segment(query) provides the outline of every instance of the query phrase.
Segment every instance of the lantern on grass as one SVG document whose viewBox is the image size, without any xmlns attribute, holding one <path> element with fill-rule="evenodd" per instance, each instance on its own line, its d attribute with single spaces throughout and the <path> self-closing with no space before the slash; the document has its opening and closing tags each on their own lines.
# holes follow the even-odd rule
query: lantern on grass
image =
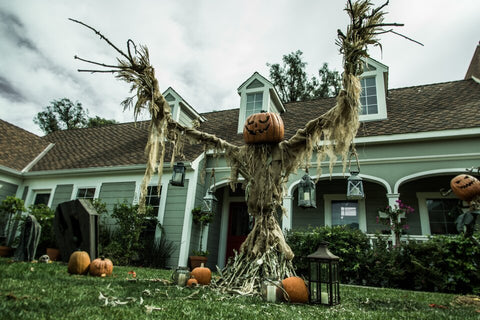
<svg viewBox="0 0 480 320">
<path fill-rule="evenodd" d="M 201 210 L 202 213 L 211 214 L 216 214 L 218 201 L 217 199 L 211 190 L 208 190 L 206 195 L 203 199 Z"/>
<path fill-rule="evenodd" d="M 316 252 L 313 253 L 307 256 L 308 264 L 308 273 L 309 303 L 314 304 L 319 304 L 332 306 L 340 303 L 339 280 L 339 257 L 331 253 L 328 249 L 328 243 L 322 242 Z"/>
<path fill-rule="evenodd" d="M 179 186 L 183 187 L 184 186 L 185 172 L 185 167 L 183 163 L 181 162 L 179 162 L 173 166 L 173 170 L 172 179 L 170 180 L 170 184 L 175 186 Z"/>
<path fill-rule="evenodd" d="M 303 179 L 299 182 L 298 191 L 298 206 L 304 208 L 316 208 L 316 193 L 315 184 L 312 180 L 308 174 L 308 170 L 306 170 L 306 174 L 301 178 Z"/>
</svg>

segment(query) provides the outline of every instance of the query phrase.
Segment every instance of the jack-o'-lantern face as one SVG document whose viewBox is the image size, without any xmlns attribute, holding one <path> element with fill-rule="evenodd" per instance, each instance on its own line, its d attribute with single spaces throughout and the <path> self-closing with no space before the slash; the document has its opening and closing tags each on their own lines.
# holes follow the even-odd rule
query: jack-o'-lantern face
<svg viewBox="0 0 480 320">
<path fill-rule="evenodd" d="M 257 113 L 249 116 L 246 121 L 244 127 L 243 134 L 244 140 L 247 144 L 268 143 L 277 143 L 283 140 L 284 134 L 284 127 L 282 118 L 278 114 L 274 113 Z"/>
<path fill-rule="evenodd" d="M 471 201 L 475 196 L 480 195 L 480 181 L 476 178 L 472 176 L 464 174 L 461 174 L 452 179 L 450 184 L 452 190 L 459 199 L 466 201 Z"/>
</svg>

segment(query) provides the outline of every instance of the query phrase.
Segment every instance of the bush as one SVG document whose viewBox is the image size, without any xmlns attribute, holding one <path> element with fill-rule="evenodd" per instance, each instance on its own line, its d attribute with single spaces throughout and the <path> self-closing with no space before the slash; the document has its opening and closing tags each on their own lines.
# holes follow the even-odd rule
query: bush
<svg viewBox="0 0 480 320">
<path fill-rule="evenodd" d="M 31 214 L 36 218 L 42 229 L 41 230 L 40 240 L 37 249 L 37 256 L 40 256 L 45 253 L 47 248 L 57 248 L 55 235 L 53 227 L 53 221 L 55 212 L 46 205 L 44 204 L 30 205 L 27 211 Z"/>
<path fill-rule="evenodd" d="M 388 237 L 378 236 L 373 248 L 369 246 L 368 239 L 362 232 L 344 227 L 322 227 L 303 232 L 297 231 L 287 233 L 287 241 L 296 255 L 294 262 L 299 273 L 305 275 L 307 266 L 305 257 L 316 250 L 320 241 L 326 241 L 330 243 L 329 248 L 334 254 L 340 257 L 340 275 L 342 283 L 347 283 L 403 289 L 440 292 L 480 294 L 480 244 L 475 237 L 466 237 L 462 235 L 450 236 L 435 236 L 425 242 L 417 242 L 413 241 L 396 248 L 390 248 L 387 242 Z"/>
<path fill-rule="evenodd" d="M 295 254 L 294 263 L 299 274 L 306 275 L 308 266 L 306 256 L 316 251 L 321 242 L 325 241 L 329 243 L 328 247 L 331 252 L 339 257 L 342 271 L 340 275 L 343 283 L 352 283 L 359 277 L 360 265 L 361 261 L 357 258 L 370 249 L 369 242 L 367 236 L 359 230 L 346 226 L 335 226 L 333 227 L 319 227 L 305 231 L 291 231 L 287 233 L 286 239 Z"/>
</svg>

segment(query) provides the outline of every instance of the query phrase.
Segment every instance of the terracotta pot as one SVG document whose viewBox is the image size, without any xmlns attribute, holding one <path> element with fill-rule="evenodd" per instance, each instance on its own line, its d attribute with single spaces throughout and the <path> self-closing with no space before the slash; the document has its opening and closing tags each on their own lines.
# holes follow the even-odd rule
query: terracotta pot
<svg viewBox="0 0 480 320">
<path fill-rule="evenodd" d="M 14 249 L 10 247 L 4 246 L 0 246 L 0 256 L 3 257 L 12 257 L 14 253 Z"/>
<path fill-rule="evenodd" d="M 47 248 L 46 250 L 46 254 L 49 256 L 50 260 L 55 261 L 57 261 L 59 259 L 60 255 L 60 250 L 56 248 Z"/>
<path fill-rule="evenodd" d="M 203 256 L 189 256 L 189 264 L 190 270 L 192 270 L 197 267 L 200 267 L 202 263 L 205 264 L 206 264 L 207 260 L 207 257 Z"/>
</svg>

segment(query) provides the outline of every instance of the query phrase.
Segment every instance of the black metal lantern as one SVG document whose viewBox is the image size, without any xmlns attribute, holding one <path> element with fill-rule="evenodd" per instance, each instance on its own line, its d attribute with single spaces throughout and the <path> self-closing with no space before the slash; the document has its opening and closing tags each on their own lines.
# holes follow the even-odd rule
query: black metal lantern
<svg viewBox="0 0 480 320">
<path fill-rule="evenodd" d="M 314 304 L 319 304 L 332 306 L 340 303 L 339 280 L 339 258 L 330 252 L 327 247 L 329 243 L 322 242 L 316 252 L 313 253 L 307 256 L 308 262 L 308 271 L 309 303 Z"/>
<path fill-rule="evenodd" d="M 298 190 L 298 206 L 304 208 L 316 208 L 316 193 L 315 184 L 309 176 L 307 171 L 305 175 L 304 175 L 299 183 Z"/>
<path fill-rule="evenodd" d="M 173 170 L 172 179 L 170 180 L 170 184 L 175 186 L 179 186 L 183 187 L 184 186 L 185 172 L 185 167 L 183 163 L 181 162 L 179 162 L 173 166 Z"/>
<path fill-rule="evenodd" d="M 347 199 L 350 200 L 359 200 L 365 198 L 363 186 L 363 182 L 362 178 L 358 176 L 359 172 L 357 171 L 351 171 L 350 176 L 347 180 Z"/>
<path fill-rule="evenodd" d="M 213 214 L 215 214 L 217 210 L 217 205 L 218 201 L 212 191 L 208 190 L 206 195 L 203 199 L 201 210 L 202 213 Z"/>
</svg>

